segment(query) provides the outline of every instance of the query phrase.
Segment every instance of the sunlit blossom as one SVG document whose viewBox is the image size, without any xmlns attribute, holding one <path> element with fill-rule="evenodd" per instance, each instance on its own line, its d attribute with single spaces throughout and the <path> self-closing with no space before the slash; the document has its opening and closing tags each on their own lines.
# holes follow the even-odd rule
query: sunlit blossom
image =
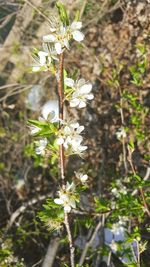
<svg viewBox="0 0 150 267">
<path fill-rule="evenodd" d="M 83 142 L 83 137 L 80 135 L 83 131 L 84 130 L 84 126 L 80 126 L 79 123 L 73 122 L 69 123 L 63 125 L 65 126 L 63 126 L 58 134 L 57 143 L 58 144 L 60 145 L 63 144 L 65 149 L 69 149 L 70 152 L 77 154 L 79 154 L 87 148 L 88 147 L 84 147 L 86 146 L 81 145 L 82 140 Z"/>
<path fill-rule="evenodd" d="M 49 70 L 51 64 L 53 60 L 58 60 L 56 55 L 56 51 L 50 46 L 48 44 L 44 43 L 43 46 L 43 50 L 45 51 L 39 51 L 33 54 L 34 63 L 32 67 L 32 71 L 35 72 L 41 71 L 45 71 Z"/>
<path fill-rule="evenodd" d="M 45 153 L 45 149 L 47 145 L 47 138 L 42 138 L 44 139 L 41 139 L 38 141 L 36 143 L 37 146 L 35 150 L 36 151 L 36 155 L 37 154 L 41 155 L 39 154 L 44 155 Z"/>
<path fill-rule="evenodd" d="M 54 202 L 59 205 L 62 205 L 63 206 L 65 211 L 69 213 L 73 207 L 74 209 L 76 208 L 76 204 L 75 189 L 75 185 L 72 181 L 71 185 L 68 181 L 65 189 L 61 189 L 59 192 L 58 190 L 59 198 L 54 199 Z"/>
<path fill-rule="evenodd" d="M 76 81 L 70 78 L 65 78 L 64 82 L 66 86 L 67 86 L 73 89 L 73 91 L 71 95 L 68 100 L 70 104 L 70 107 L 77 107 L 82 108 L 86 107 L 86 103 L 88 100 L 92 100 L 94 97 L 94 96 L 91 92 L 92 88 L 92 84 L 88 82 L 85 81 L 85 79 L 80 79 Z"/>
<path fill-rule="evenodd" d="M 52 33 L 44 36 L 43 35 L 43 40 L 44 42 L 48 42 L 53 44 L 57 53 L 57 54 L 61 54 L 64 48 L 70 49 L 68 48 L 70 47 L 69 42 L 72 38 L 73 39 L 79 42 L 80 42 L 84 39 L 84 35 L 80 30 L 82 26 L 82 22 L 81 22 L 77 21 L 79 22 L 74 22 L 70 25 L 66 27 L 65 27 L 61 24 L 59 25 L 58 23 L 56 27 L 54 25 L 51 29 L 50 27 L 51 32 Z"/>
<path fill-rule="evenodd" d="M 120 127 L 116 133 L 117 138 L 119 139 L 126 138 L 127 135 L 125 130 L 124 127 L 121 127 L 121 129 Z"/>
<path fill-rule="evenodd" d="M 88 179 L 88 175 L 86 174 L 84 174 L 80 172 L 75 172 L 76 177 L 83 183 L 85 183 Z"/>
</svg>

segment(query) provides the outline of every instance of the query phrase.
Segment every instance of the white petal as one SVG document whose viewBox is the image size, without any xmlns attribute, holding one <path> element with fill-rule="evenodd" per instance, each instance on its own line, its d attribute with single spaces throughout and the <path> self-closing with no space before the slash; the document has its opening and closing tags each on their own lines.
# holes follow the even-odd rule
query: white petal
<svg viewBox="0 0 150 267">
<path fill-rule="evenodd" d="M 39 141 L 39 145 L 42 147 L 46 147 L 47 143 L 47 138 L 45 138 L 40 140 Z"/>
<path fill-rule="evenodd" d="M 86 102 L 81 100 L 79 104 L 79 108 L 82 108 L 86 107 Z"/>
<path fill-rule="evenodd" d="M 68 191 L 74 191 L 75 187 L 75 185 L 73 181 L 70 185 L 68 181 L 67 180 L 66 189 Z"/>
<path fill-rule="evenodd" d="M 76 205 L 75 200 L 71 199 L 70 202 L 71 207 L 75 209 L 76 207 Z"/>
<path fill-rule="evenodd" d="M 78 128 L 79 127 L 79 123 L 77 122 L 75 123 L 71 123 L 70 126 L 74 129 Z"/>
<path fill-rule="evenodd" d="M 64 143 L 64 139 L 61 137 L 60 136 L 57 140 L 57 144 L 60 145 L 62 145 Z"/>
<path fill-rule="evenodd" d="M 65 34 L 66 30 L 66 28 L 62 25 L 61 24 L 60 30 L 60 34 L 63 36 Z"/>
<path fill-rule="evenodd" d="M 57 54 L 61 54 L 62 50 L 61 43 L 55 43 L 55 47 Z"/>
<path fill-rule="evenodd" d="M 78 106 L 79 102 L 80 102 L 79 99 L 75 98 L 73 99 L 71 99 L 70 102 L 70 107 L 74 107 Z"/>
<path fill-rule="evenodd" d="M 78 135 L 79 134 L 84 130 L 84 126 L 79 126 L 77 130 Z"/>
<path fill-rule="evenodd" d="M 71 25 L 71 29 L 73 30 L 77 30 L 81 29 L 82 25 L 82 22 L 78 22 L 80 21 L 76 22 L 74 21 Z"/>
<path fill-rule="evenodd" d="M 87 148 L 87 146 L 81 146 L 78 148 L 81 152 L 86 150 Z"/>
<path fill-rule="evenodd" d="M 71 209 L 70 205 L 65 205 L 64 208 L 65 211 L 69 213 L 71 210 Z"/>
<path fill-rule="evenodd" d="M 74 85 L 74 80 L 70 78 L 65 78 L 64 81 L 65 85 L 70 86 L 68 87 L 73 87 Z"/>
<path fill-rule="evenodd" d="M 84 175 L 80 178 L 82 182 L 86 181 L 88 179 L 88 175 L 84 174 L 86 175 Z"/>
<path fill-rule="evenodd" d="M 38 52 L 38 57 L 39 55 L 41 65 L 44 65 L 46 62 L 46 56 L 48 56 L 48 53 L 41 51 Z"/>
<path fill-rule="evenodd" d="M 64 43 L 63 41 L 65 47 L 69 50 L 70 49 L 69 42 L 67 39 L 64 39 Z"/>
<path fill-rule="evenodd" d="M 85 97 L 89 100 L 91 100 L 95 97 L 94 96 L 93 94 L 89 94 Z"/>
<path fill-rule="evenodd" d="M 72 33 L 73 37 L 73 39 L 79 42 L 83 40 L 84 38 L 84 34 L 81 32 L 77 30 L 78 31 L 75 31 Z"/>
<path fill-rule="evenodd" d="M 31 134 L 34 134 L 40 131 L 40 128 L 39 128 L 35 126 L 31 126 L 30 128 L 31 130 Z"/>
<path fill-rule="evenodd" d="M 48 117 L 51 112 L 51 121 L 53 122 L 57 122 L 59 118 L 59 105 L 58 100 L 50 100 L 48 101 L 43 105 L 42 110 L 42 115 L 45 120 L 47 120 Z M 55 112 L 55 115 L 53 119 L 52 116 L 53 115 L 54 115 Z"/>
<path fill-rule="evenodd" d="M 78 80 L 77 83 L 77 87 L 80 88 L 82 86 L 86 83 L 85 79 L 82 78 Z"/>
<path fill-rule="evenodd" d="M 42 154 L 43 150 L 43 149 L 40 148 L 42 147 L 37 147 L 35 150 L 36 154 L 39 154 L 37 155 Z"/>
<path fill-rule="evenodd" d="M 47 35 L 43 36 L 43 41 L 46 42 L 55 42 L 56 39 L 54 35 L 50 34 L 51 35 Z"/>
<path fill-rule="evenodd" d="M 57 31 L 56 30 L 56 28 L 50 27 L 50 31 L 53 32 Z"/>
<path fill-rule="evenodd" d="M 66 135 L 71 134 L 71 130 L 69 126 L 65 126 L 64 131 L 64 132 Z"/>
<path fill-rule="evenodd" d="M 88 94 L 92 89 L 92 84 L 90 83 L 86 83 L 85 85 L 81 86 L 79 90 L 81 94 Z"/>
<path fill-rule="evenodd" d="M 58 198 L 54 199 L 54 202 L 59 205 L 62 205 L 63 203 L 62 199 Z"/>
<path fill-rule="evenodd" d="M 33 73 L 34 72 L 40 71 L 40 67 L 38 66 L 33 66 L 32 69 Z"/>
</svg>

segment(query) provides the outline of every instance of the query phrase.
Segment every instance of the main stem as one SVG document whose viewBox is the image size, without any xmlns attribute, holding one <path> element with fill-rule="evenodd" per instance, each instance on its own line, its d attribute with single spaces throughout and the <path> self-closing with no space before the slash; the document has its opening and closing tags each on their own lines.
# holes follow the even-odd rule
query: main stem
<svg viewBox="0 0 150 267">
<path fill-rule="evenodd" d="M 63 73 L 64 65 L 64 53 L 60 54 L 59 65 L 59 74 L 58 87 L 59 103 L 59 117 L 62 121 L 64 118 L 64 77 Z M 65 177 L 65 161 L 64 150 L 64 146 L 62 145 L 60 145 L 60 163 L 61 177 L 63 186 L 65 185 L 64 181 Z"/>
<path fill-rule="evenodd" d="M 62 53 L 60 54 L 59 63 L 59 71 L 58 86 L 59 104 L 59 116 L 60 120 L 63 120 L 64 118 L 64 53 Z M 69 221 L 69 217 L 67 212 L 65 210 L 65 219 L 64 221 L 66 228 L 68 236 L 70 251 L 70 257 L 71 267 L 75 267 L 75 257 L 74 253 L 75 249 L 73 244 L 73 240 L 70 227 Z M 62 183 L 63 188 L 65 189 L 66 185 L 65 184 L 65 159 L 64 148 L 63 144 L 61 145 L 60 146 L 60 167 Z M 60 127 L 61 129 L 61 124 Z"/>
</svg>

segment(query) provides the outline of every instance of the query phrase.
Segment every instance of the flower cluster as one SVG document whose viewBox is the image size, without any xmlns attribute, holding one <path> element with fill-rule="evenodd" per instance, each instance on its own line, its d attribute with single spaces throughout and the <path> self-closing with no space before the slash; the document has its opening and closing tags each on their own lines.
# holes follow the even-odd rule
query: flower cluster
<svg viewBox="0 0 150 267">
<path fill-rule="evenodd" d="M 80 79 L 76 81 L 70 78 L 65 78 L 64 82 L 66 86 L 70 87 L 72 90 L 72 94 L 69 96 L 67 96 L 67 100 L 68 99 L 70 103 L 70 107 L 77 107 L 82 108 L 86 107 L 86 102 L 87 100 L 91 100 L 95 97 L 94 96 L 91 92 L 92 88 L 92 84 L 88 82 L 85 81 L 85 79 Z"/>
<path fill-rule="evenodd" d="M 54 26 L 50 28 L 51 32 L 49 35 L 47 35 L 43 36 L 43 41 L 51 43 L 55 48 L 57 54 L 61 54 L 65 48 L 69 49 L 70 47 L 69 42 L 73 39 L 79 42 L 80 42 L 84 39 L 84 35 L 80 30 L 82 27 L 82 22 L 77 22 L 73 21 L 72 24 L 66 27 L 61 23 L 60 24 L 52 25 Z"/>
<path fill-rule="evenodd" d="M 45 51 L 37 51 L 35 50 L 34 54 L 33 52 L 34 65 L 32 66 L 32 70 L 33 72 L 46 71 L 51 70 L 51 66 L 54 61 L 54 60 L 58 61 L 57 54 L 53 47 L 48 44 L 44 43 L 43 44 L 43 50 Z"/>
<path fill-rule="evenodd" d="M 44 155 L 45 154 L 45 150 L 47 145 L 47 138 L 42 138 L 44 139 L 39 139 L 41 140 L 37 141 L 37 146 L 35 152 L 36 150 L 36 154 L 40 155 L 38 154 Z"/>
<path fill-rule="evenodd" d="M 120 181 L 122 180 L 117 180 L 116 183 L 116 187 L 114 187 L 111 191 L 113 195 L 117 198 L 121 197 L 119 196 L 122 195 L 126 195 L 127 193 L 127 187 L 123 185 L 124 184 Z"/>
<path fill-rule="evenodd" d="M 119 139 L 119 140 L 127 137 L 126 131 L 125 131 L 124 127 L 121 127 L 121 129 L 120 127 L 116 133 L 117 139 Z"/>
<path fill-rule="evenodd" d="M 75 172 L 76 178 L 80 180 L 80 182 L 84 184 L 85 183 L 86 183 L 88 179 L 88 175 L 86 174 L 84 174 L 80 172 Z"/>
<path fill-rule="evenodd" d="M 30 129 L 33 136 L 40 137 L 38 141 L 36 141 L 36 154 L 44 156 L 50 154 L 45 152 L 52 148 L 57 154 L 60 146 L 60 148 L 63 144 L 65 156 L 77 154 L 80 157 L 87 148 L 87 146 L 83 144 L 83 139 L 82 134 L 85 128 L 77 122 L 67 120 L 61 120 L 56 113 L 58 110 L 48 110 L 46 104 L 42 114 L 38 121 L 30 121 L 31 125 Z M 39 51 L 35 50 L 33 57 L 34 59 L 34 63 L 32 67 L 33 72 L 46 71 L 51 71 L 59 81 L 60 75 L 57 67 L 57 63 L 60 54 L 64 52 L 65 49 L 70 49 L 70 44 L 72 40 L 79 42 L 83 41 L 85 35 L 81 32 L 82 22 L 78 21 L 74 21 L 70 23 L 66 13 L 62 4 L 59 3 L 59 10 L 60 20 L 53 19 L 50 24 L 50 34 L 43 36 L 43 49 Z M 64 100 L 69 102 L 70 107 L 84 108 L 87 104 L 87 101 L 92 100 L 94 97 L 92 93 L 92 84 L 84 79 L 72 80 L 74 79 L 65 76 L 64 83 Z M 55 203 L 63 206 L 66 212 L 70 212 L 72 208 L 76 208 L 77 194 L 75 184 L 73 183 L 66 182 L 65 186 L 62 187 L 58 193 L 59 197 L 54 200 Z M 87 181 L 88 175 L 81 172 L 75 172 L 76 177 L 84 186 Z"/>
<path fill-rule="evenodd" d="M 71 208 L 76 208 L 76 204 L 77 198 L 75 190 L 76 188 L 75 189 L 75 184 L 72 182 L 70 185 L 69 182 L 67 182 L 66 187 L 65 189 L 61 189 L 59 192 L 58 190 L 59 198 L 54 199 L 54 202 L 59 205 L 63 205 L 64 209 L 66 212 L 70 212 L 71 210 Z"/>
<path fill-rule="evenodd" d="M 82 145 L 83 137 L 80 135 L 83 130 L 84 130 L 84 126 L 80 126 L 79 123 L 75 122 L 71 122 L 69 123 L 65 123 L 58 133 L 57 144 L 61 145 L 62 143 L 64 147 L 69 153 L 70 154 L 80 154 L 87 149 L 87 146 Z"/>
</svg>

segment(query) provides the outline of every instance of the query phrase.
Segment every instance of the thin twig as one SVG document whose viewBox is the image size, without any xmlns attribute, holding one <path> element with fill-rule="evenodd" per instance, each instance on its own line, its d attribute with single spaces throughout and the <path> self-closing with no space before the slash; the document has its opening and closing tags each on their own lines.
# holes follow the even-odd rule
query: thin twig
<svg viewBox="0 0 150 267">
<path fill-rule="evenodd" d="M 64 94 L 63 90 L 64 86 L 63 70 L 64 66 L 64 54 L 62 54 L 64 53 L 60 54 L 59 72 L 58 76 L 59 75 L 58 87 L 59 103 L 59 116 L 60 120 L 63 120 L 64 118 Z M 60 162 L 61 176 L 62 182 L 64 186 L 65 172 L 65 163 L 64 148 L 63 144 L 61 145 L 60 146 Z"/>
<path fill-rule="evenodd" d="M 52 240 L 51 240 L 46 253 L 44 260 L 42 264 L 42 267 L 52 267 L 53 265 L 54 260 L 58 249 L 59 248 L 60 240 L 58 237 L 56 238 Z"/>
<path fill-rule="evenodd" d="M 127 159 L 126 146 L 124 136 L 122 140 L 123 157 L 123 159 L 124 165 L 126 176 L 128 172 Z M 120 110 L 121 122 L 123 126 L 125 126 L 125 122 L 123 108 L 123 104 L 122 93 L 120 88 L 119 86 L 120 100 Z"/>
<path fill-rule="evenodd" d="M 64 53 L 61 53 L 60 56 L 59 61 L 59 65 L 58 82 L 58 86 L 59 104 L 59 119 L 62 120 L 64 119 Z M 71 232 L 69 220 L 69 216 L 67 212 L 65 212 L 65 217 L 64 221 L 68 237 L 69 242 L 70 254 L 70 259 L 71 267 L 75 267 L 75 249 L 73 243 L 72 233 Z M 66 185 L 65 184 L 65 159 L 64 148 L 63 144 L 61 145 L 60 146 L 60 166 L 62 185 L 65 190 Z M 60 125 L 60 130 L 61 128 L 61 123 Z"/>
<path fill-rule="evenodd" d="M 71 267 L 75 267 L 75 247 L 74 247 L 72 235 L 69 222 L 69 217 L 67 212 L 65 212 L 65 219 L 64 223 L 65 221 L 65 226 L 67 231 L 69 243 L 70 253 L 70 257 Z"/>
<path fill-rule="evenodd" d="M 29 1 L 27 0 L 24 1 L 33 8 L 33 9 L 37 11 L 37 13 L 39 13 L 44 19 L 50 23 L 51 22 L 47 17 L 47 16 L 40 11 L 36 6 Z"/>
<path fill-rule="evenodd" d="M 79 262 L 79 266 L 82 266 L 84 262 L 85 258 L 89 248 L 92 244 L 94 240 L 95 239 L 97 234 L 99 230 L 103 224 L 103 221 L 105 217 L 105 215 L 101 216 L 101 221 L 100 219 L 89 241 L 88 240 L 83 251 L 80 258 Z"/>
</svg>

